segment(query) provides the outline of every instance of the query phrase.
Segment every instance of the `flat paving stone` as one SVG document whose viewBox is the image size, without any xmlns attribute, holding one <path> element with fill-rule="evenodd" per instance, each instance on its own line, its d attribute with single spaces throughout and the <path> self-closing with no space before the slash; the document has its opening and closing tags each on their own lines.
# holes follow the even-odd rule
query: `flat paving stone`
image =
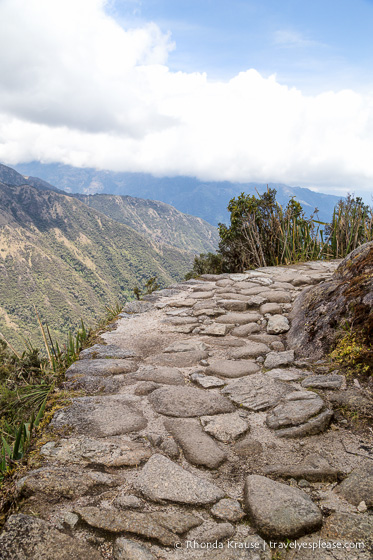
<svg viewBox="0 0 373 560">
<path fill-rule="evenodd" d="M 224 323 L 240 325 L 255 322 L 261 319 L 261 314 L 255 312 L 249 313 L 237 313 L 231 312 L 216 318 L 217 323 Z"/>
<path fill-rule="evenodd" d="M 352 472 L 336 489 L 336 491 L 353 505 L 358 506 L 363 500 L 367 507 L 372 509 L 373 505 L 373 461 L 368 460 Z"/>
<path fill-rule="evenodd" d="M 176 417 L 195 417 L 199 416 L 220 414 L 234 411 L 234 407 L 231 402 L 219 393 L 187 386 L 185 387 L 163 387 L 152 392 L 148 399 L 157 413 L 164 415 Z"/>
<path fill-rule="evenodd" d="M 263 356 L 270 352 L 270 348 L 266 344 L 252 341 L 248 341 L 245 346 L 235 349 L 230 352 L 230 356 L 234 359 L 253 358 L 260 357 L 258 356 Z"/>
<path fill-rule="evenodd" d="M 240 503 L 236 500 L 228 498 L 225 498 L 214 505 L 211 510 L 212 515 L 220 519 L 233 522 L 236 522 L 240 520 L 245 517 L 245 513 L 242 509 Z"/>
<path fill-rule="evenodd" d="M 151 553 L 149 549 L 139 543 L 126 538 L 121 537 L 116 539 L 114 543 L 113 550 L 114 560 L 156 560 L 156 557 Z"/>
<path fill-rule="evenodd" d="M 348 512 L 336 512 L 329 516 L 325 521 L 321 534 L 322 538 L 334 538 L 339 540 L 343 539 L 354 542 L 361 540 L 367 544 L 372 545 L 373 525 L 373 516 L 368 513 L 366 514 L 355 514 Z"/>
<path fill-rule="evenodd" d="M 201 387 L 206 389 L 211 388 L 215 388 L 224 386 L 227 382 L 223 380 L 213 376 L 209 376 L 199 373 L 194 373 L 190 375 L 190 379 L 195 383 Z"/>
<path fill-rule="evenodd" d="M 184 340 L 175 342 L 169 346 L 163 351 L 166 353 L 171 353 L 195 351 L 206 351 L 208 348 L 205 343 L 191 339 Z"/>
<path fill-rule="evenodd" d="M 152 356 L 146 359 L 146 362 L 156 365 L 174 367 L 178 368 L 189 367 L 194 366 L 199 364 L 201 360 L 204 360 L 208 358 L 208 352 L 204 351 L 184 351 L 186 352 L 181 352 L 165 353 Z"/>
<path fill-rule="evenodd" d="M 69 499 L 84 495 L 97 489 L 116 485 L 115 481 L 111 475 L 98 472 L 85 472 L 56 467 L 42 467 L 42 468 L 32 471 L 18 481 L 16 485 L 18 490 L 22 496 L 29 496 L 35 494 L 44 494 L 53 497 L 63 497 Z"/>
<path fill-rule="evenodd" d="M 279 304 L 273 303 L 266 303 L 260 306 L 260 312 L 264 315 L 268 313 L 269 314 L 281 314 L 282 312 L 282 308 Z"/>
<path fill-rule="evenodd" d="M 114 395 L 116 396 L 94 397 L 84 397 L 73 399 L 72 405 L 57 411 L 51 423 L 52 426 L 57 429 L 68 427 L 75 433 L 95 437 L 104 437 L 125 434 L 135 431 L 139 431 L 146 427 L 147 421 L 143 414 L 127 396 L 123 395 Z"/>
<path fill-rule="evenodd" d="M 204 326 L 201 330 L 201 334 L 207 335 L 210 336 L 224 336 L 228 334 L 229 332 L 234 326 L 233 324 L 218 324 L 214 323 L 209 325 Z"/>
<path fill-rule="evenodd" d="M 225 299 L 221 300 L 217 301 L 218 306 L 219 306 L 229 311 L 235 311 L 240 312 L 245 311 L 247 310 L 249 306 L 247 302 L 245 301 L 233 299 Z"/>
<path fill-rule="evenodd" d="M 225 496 L 225 492 L 206 479 L 189 472 L 162 455 L 153 455 L 138 475 L 135 485 L 145 498 L 149 499 L 156 502 L 173 502 L 183 504 L 205 505 L 204 504 L 214 503 Z"/>
<path fill-rule="evenodd" d="M 246 478 L 244 494 L 245 505 L 251 521 L 261 535 L 272 540 L 277 539 L 296 538 L 314 532 L 322 526 L 322 513 L 306 493 L 300 490 L 259 475 L 251 475 Z"/>
<path fill-rule="evenodd" d="M 270 379 L 264 374 L 255 374 L 250 376 L 233 381 L 220 392 L 225 395 L 229 396 L 232 401 L 250 410 L 257 411 L 265 410 L 274 406 L 288 393 L 294 390 L 282 382 Z"/>
<path fill-rule="evenodd" d="M 290 303 L 292 302 L 292 298 L 291 294 L 287 291 L 269 290 L 261 293 L 261 296 L 266 299 L 268 303 Z"/>
<path fill-rule="evenodd" d="M 309 435 L 315 435 L 324 431 L 327 429 L 333 416 L 333 411 L 326 409 L 303 424 L 296 426 L 285 428 L 279 429 L 274 432 L 277 437 L 293 438 L 291 437 L 301 437 Z"/>
<path fill-rule="evenodd" d="M 292 478 L 298 480 L 303 479 L 312 482 L 334 482 L 338 480 L 340 474 L 338 470 L 332 467 L 327 460 L 316 453 L 312 453 L 305 458 L 302 462 L 296 465 L 272 465 L 264 468 L 264 474 L 272 476 L 277 476 L 281 478 L 288 479 Z"/>
<path fill-rule="evenodd" d="M 340 389 L 344 382 L 345 378 L 343 375 L 333 374 L 327 375 L 315 375 L 306 377 L 301 383 L 302 387 L 308 388 L 327 389 L 331 390 L 336 389 Z"/>
<path fill-rule="evenodd" d="M 260 331 L 260 326 L 256 323 L 251 323 L 237 327 L 234 328 L 231 332 L 232 336 L 245 337 L 249 336 L 248 335 L 256 333 Z"/>
<path fill-rule="evenodd" d="M 288 320 L 285 316 L 278 314 L 276 314 L 271 316 L 268 320 L 267 327 L 267 333 L 272 334 L 281 334 L 287 332 L 290 328 L 290 324 Z"/>
<path fill-rule="evenodd" d="M 102 560 L 101 554 L 85 542 L 78 539 L 73 538 L 66 534 L 59 531 L 54 527 L 43 520 L 36 517 L 22 514 L 17 514 L 9 517 L 0 536 L 0 558 L 3 560 L 68 560 Z"/>
<path fill-rule="evenodd" d="M 267 354 L 264 364 L 265 369 L 270 369 L 277 368 L 281 366 L 288 365 L 293 363 L 295 359 L 293 350 L 288 350 L 284 352 L 271 352 Z"/>
<path fill-rule="evenodd" d="M 130 302 L 127 302 L 122 310 L 126 312 L 126 313 L 133 314 L 141 314 L 149 311 L 154 308 L 153 304 L 149 302 L 143 301 L 134 301 Z"/>
<path fill-rule="evenodd" d="M 176 535 L 158 522 L 151 513 L 147 513 L 132 511 L 105 510 L 101 508 L 93 507 L 76 507 L 73 512 L 77 514 L 89 525 L 96 528 L 113 533 L 121 533 L 125 532 L 156 540 L 162 544 L 168 546 L 172 545 L 179 539 Z"/>
<path fill-rule="evenodd" d="M 218 440 L 225 443 L 231 442 L 249 430 L 249 425 L 247 421 L 240 417 L 238 413 L 223 414 L 214 416 L 205 416 L 201 417 L 201 422 L 204 430 Z"/>
<path fill-rule="evenodd" d="M 272 369 L 266 373 L 267 376 L 273 378 L 271 379 L 276 379 L 284 381 L 297 381 L 304 378 L 308 375 L 308 371 L 289 367 L 291 368 L 276 368 Z"/>
<path fill-rule="evenodd" d="M 227 455 L 205 431 L 203 430 L 199 421 L 194 419 L 169 419 L 164 421 L 164 425 L 167 430 L 173 437 L 182 449 L 185 457 L 190 463 L 198 466 L 202 466 L 213 469 L 217 468 L 227 459 Z"/>
<path fill-rule="evenodd" d="M 87 465 L 94 464 L 109 467 L 135 466 L 150 458 L 152 453 L 149 445 L 139 442 L 128 441 L 124 440 L 122 436 L 102 439 L 97 439 L 84 436 L 77 438 L 61 439 L 56 442 L 54 441 L 49 442 L 42 447 L 40 453 L 47 458 L 55 459 L 60 462 Z"/>
<path fill-rule="evenodd" d="M 89 360 L 75 361 L 66 371 L 65 375 L 67 379 L 75 378 L 78 376 L 95 376 L 104 377 L 121 374 L 125 374 L 136 371 L 140 365 L 136 362 L 129 359 L 99 359 Z"/>
<path fill-rule="evenodd" d="M 224 359 L 214 361 L 210 360 L 209 365 L 205 371 L 206 375 L 217 375 L 222 377 L 231 378 L 237 378 L 253 374 L 258 372 L 260 368 L 254 361 L 244 360 L 222 360 Z"/>
<path fill-rule="evenodd" d="M 92 359 L 106 359 L 110 358 L 117 359 L 123 359 L 136 357 L 136 353 L 134 351 L 127 349 L 123 349 L 115 345 L 110 345 L 96 344 L 80 352 L 79 356 L 79 360 Z"/>
<path fill-rule="evenodd" d="M 141 366 L 137 372 L 126 377 L 129 379 L 136 381 L 148 382 L 152 382 L 160 384 L 173 385 L 185 385 L 185 379 L 183 375 L 177 368 L 166 367 Z"/>
<path fill-rule="evenodd" d="M 269 428 L 274 430 L 299 425 L 304 423 L 321 412 L 325 405 L 324 402 L 316 393 L 300 391 L 296 391 L 284 396 L 283 400 L 271 411 L 267 414 L 266 423 Z"/>
</svg>

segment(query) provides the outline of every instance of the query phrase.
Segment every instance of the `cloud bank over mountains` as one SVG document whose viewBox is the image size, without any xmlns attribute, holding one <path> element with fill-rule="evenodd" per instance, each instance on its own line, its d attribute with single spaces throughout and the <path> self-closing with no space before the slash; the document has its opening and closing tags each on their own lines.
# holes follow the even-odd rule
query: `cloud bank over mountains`
<svg viewBox="0 0 373 560">
<path fill-rule="evenodd" d="M 254 69 L 245 69 L 228 81 L 213 81 L 204 73 L 173 72 L 167 66 L 169 53 L 175 48 L 171 33 L 165 34 L 152 21 L 139 28 L 126 28 L 105 11 L 106 0 L 1 0 L 0 5 L 0 48 L 3 55 L 0 60 L 0 160 L 9 164 L 37 160 L 121 171 L 139 171 L 162 175 L 191 175 L 208 180 L 255 181 L 277 181 L 332 190 L 337 185 L 341 189 L 370 191 L 373 180 L 373 95 L 352 90 L 328 91 L 312 96 L 277 82 L 276 76 L 264 77 Z"/>
</svg>

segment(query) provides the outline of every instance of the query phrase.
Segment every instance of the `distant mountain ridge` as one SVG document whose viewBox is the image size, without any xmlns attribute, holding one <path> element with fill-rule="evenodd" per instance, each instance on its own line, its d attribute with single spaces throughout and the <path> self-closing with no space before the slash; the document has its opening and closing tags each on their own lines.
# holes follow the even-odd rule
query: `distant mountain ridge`
<svg viewBox="0 0 373 560">
<path fill-rule="evenodd" d="M 230 199 L 237 196 L 242 192 L 249 194 L 262 193 L 266 190 L 267 185 L 250 182 L 246 183 L 239 183 L 224 181 L 201 181 L 192 177 L 155 177 L 149 174 L 137 173 L 102 171 L 89 168 L 79 168 L 57 163 L 43 165 L 40 161 L 15 165 L 18 171 L 24 174 L 40 177 L 44 180 L 67 192 L 85 194 L 95 194 L 95 193 L 132 196 L 161 201 L 171 205 L 184 213 L 199 217 L 215 226 L 220 222 L 227 223 L 229 219 L 227 206 Z M 286 205 L 290 197 L 294 196 L 302 205 L 308 217 L 314 212 L 315 208 L 319 209 L 318 217 L 322 221 L 330 222 L 334 207 L 341 197 L 315 192 L 306 188 L 292 187 L 279 183 L 271 183 L 267 186 L 277 189 L 277 200 L 282 206 Z"/>
<path fill-rule="evenodd" d="M 53 334 L 60 339 L 71 328 L 75 331 L 82 317 L 88 326 L 93 324 L 106 313 L 104 307 L 133 296 L 133 286 L 141 286 L 154 275 L 164 287 L 182 279 L 191 267 L 194 253 L 204 248 L 208 237 L 206 248 L 214 247 L 217 230 L 200 219 L 186 216 L 162 203 L 155 203 L 156 212 L 151 202 L 134 199 L 130 204 L 138 209 L 127 211 L 138 230 L 108 217 L 91 205 L 87 205 L 76 197 L 49 189 L 45 183 L 32 179 L 38 187 L 26 183 L 26 179 L 10 168 L 0 165 L 0 195 L 0 331 L 14 343 L 20 342 L 16 334 L 36 340 L 39 334 L 33 305 L 35 304 L 43 319 L 47 320 Z M 125 205 L 120 197 L 104 196 L 108 208 L 120 205 L 125 223 Z M 188 246 L 188 250 L 173 245 L 179 223 L 183 224 L 180 245 Z M 198 226 L 201 231 L 188 237 L 188 230 Z M 146 218 L 150 212 L 153 221 L 147 223 Z M 152 233 L 143 234 L 146 226 Z"/>
</svg>

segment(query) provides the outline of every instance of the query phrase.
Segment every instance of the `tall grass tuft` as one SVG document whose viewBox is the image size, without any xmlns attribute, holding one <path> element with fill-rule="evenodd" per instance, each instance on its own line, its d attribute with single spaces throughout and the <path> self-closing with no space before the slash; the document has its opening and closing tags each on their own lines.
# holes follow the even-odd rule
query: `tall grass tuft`
<svg viewBox="0 0 373 560">
<path fill-rule="evenodd" d="M 338 203 L 334 210 L 331 223 L 320 222 L 317 217 L 317 208 L 311 217 L 306 217 L 301 204 L 292 198 L 284 209 L 277 201 L 275 189 L 269 189 L 264 193 L 256 196 L 242 194 L 229 202 L 228 209 L 230 213 L 230 225 L 219 224 L 220 245 L 217 255 L 201 255 L 195 258 L 193 271 L 188 274 L 188 278 L 204 273 L 241 272 L 246 269 L 289 264 L 298 262 L 323 259 L 342 258 L 358 246 L 373 239 L 373 213 L 372 208 L 363 203 L 362 199 L 349 196 Z"/>
</svg>

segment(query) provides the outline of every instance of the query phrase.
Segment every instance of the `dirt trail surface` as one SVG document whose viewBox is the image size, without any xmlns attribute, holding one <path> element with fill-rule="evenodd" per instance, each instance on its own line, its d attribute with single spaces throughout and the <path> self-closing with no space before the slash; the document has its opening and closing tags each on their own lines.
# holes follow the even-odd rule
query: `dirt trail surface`
<svg viewBox="0 0 373 560">
<path fill-rule="evenodd" d="M 312 355 L 301 359 L 285 341 L 294 300 L 304 288 L 329 280 L 339 262 L 314 262 L 290 267 L 269 267 L 241 274 L 207 275 L 152 294 L 147 301 L 127 303 L 113 331 L 103 334 L 105 344 L 94 345 L 67 371 L 68 386 L 85 390 L 86 396 L 72 399 L 71 405 L 58 411 L 51 422 L 51 440 L 42 447 L 43 465 L 19 481 L 20 513 L 9 518 L 0 537 L 0 558 L 10 560 L 81 560 L 101 558 L 120 560 L 272 560 L 368 560 L 372 558 L 371 537 L 373 533 L 373 454 L 368 432 L 353 430 L 332 402 L 340 402 L 334 396 L 348 394 L 348 382 L 338 371 L 330 371 L 327 361 L 314 361 Z M 357 386 L 353 391 L 361 391 L 362 402 L 368 398 Z"/>
</svg>

